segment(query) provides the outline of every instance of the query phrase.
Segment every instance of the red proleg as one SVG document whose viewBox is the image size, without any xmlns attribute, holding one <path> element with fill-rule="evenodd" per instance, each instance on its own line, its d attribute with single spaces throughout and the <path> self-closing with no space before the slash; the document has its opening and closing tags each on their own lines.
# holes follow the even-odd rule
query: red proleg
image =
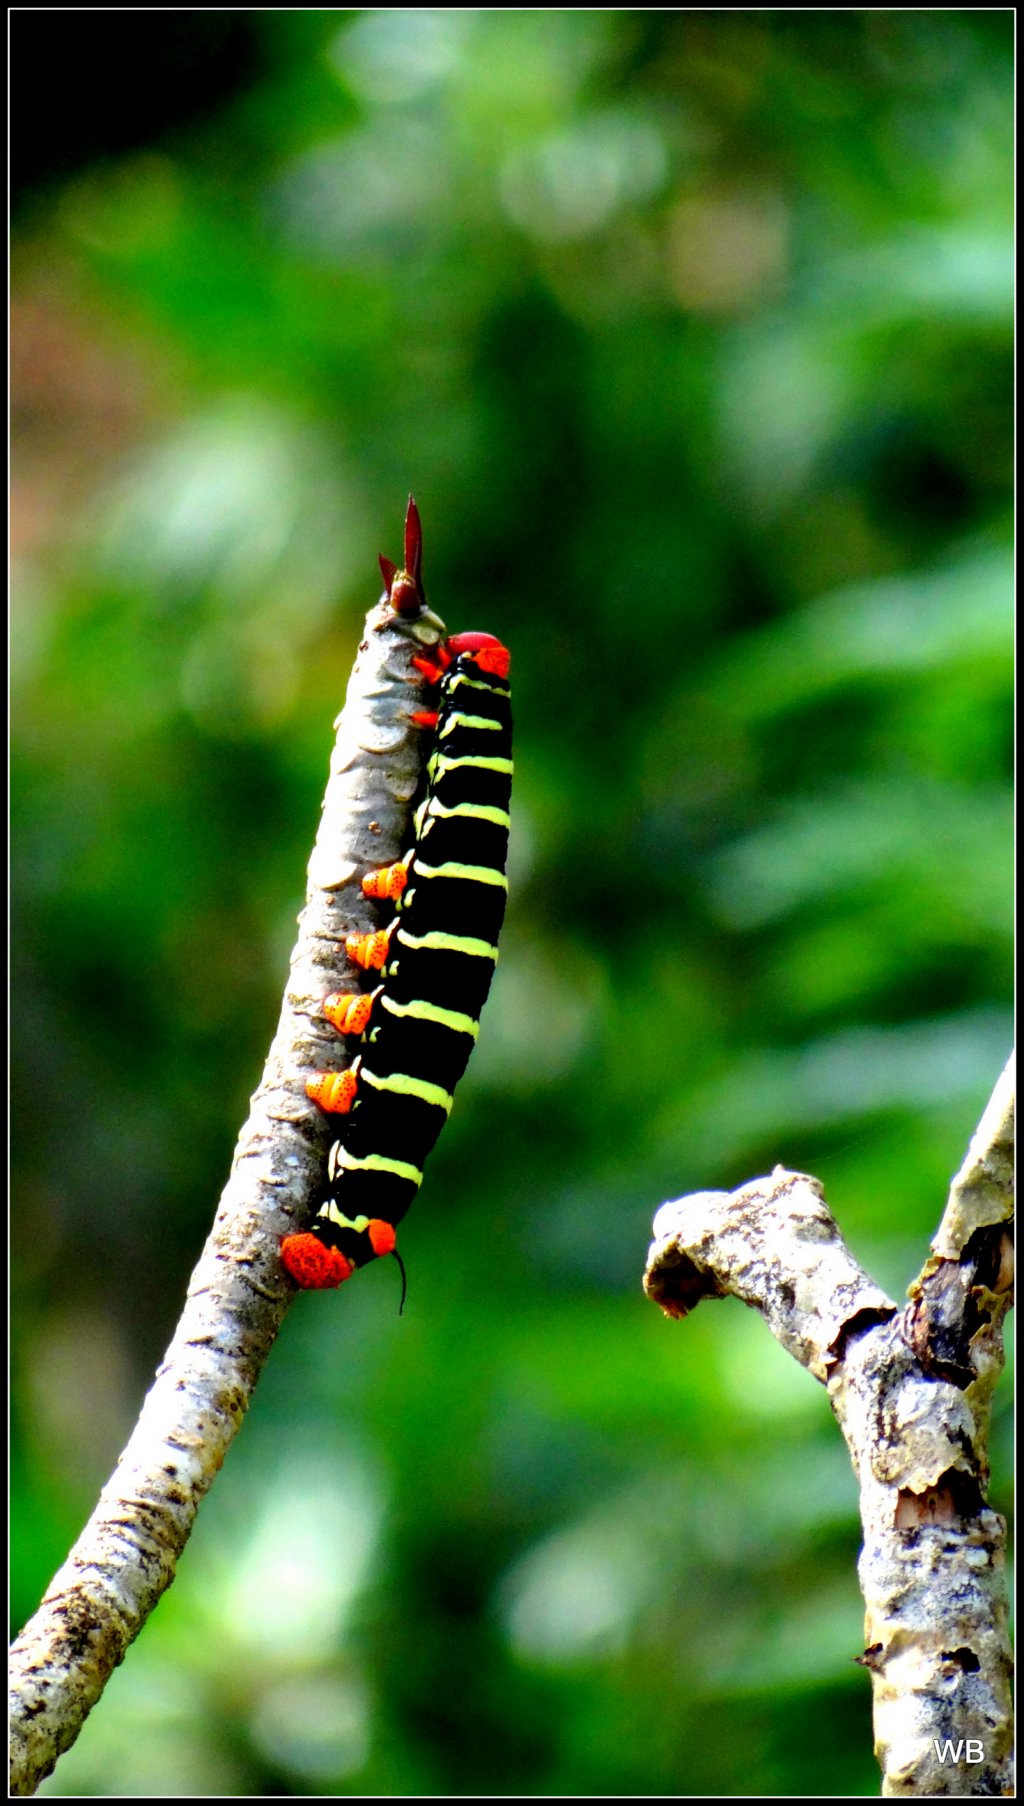
<svg viewBox="0 0 1024 1806">
<path fill-rule="evenodd" d="M 328 1113 L 347 1114 L 351 1109 L 358 1087 L 358 1075 L 353 1067 L 340 1073 L 317 1072 L 307 1079 L 305 1088 L 307 1095 Z"/>
<path fill-rule="evenodd" d="M 367 1227 L 370 1241 L 375 1253 L 379 1256 L 384 1256 L 393 1252 L 396 1244 L 396 1234 L 394 1226 L 380 1219 L 370 1219 Z"/>
<path fill-rule="evenodd" d="M 313 1233 L 305 1232 L 283 1237 L 280 1248 L 282 1263 L 296 1285 L 303 1289 L 334 1289 L 351 1276 L 355 1268 L 338 1249 L 326 1245 Z"/>
<path fill-rule="evenodd" d="M 363 1034 L 372 1014 L 373 993 L 331 993 L 324 1000 L 322 1007 L 325 1018 L 339 1033 L 353 1035 Z"/>
<path fill-rule="evenodd" d="M 366 874 L 362 880 L 362 891 L 367 897 L 382 900 L 397 901 L 406 887 L 408 876 L 406 861 L 398 861 L 391 865 Z"/>
<path fill-rule="evenodd" d="M 365 969 L 382 969 L 388 957 L 390 936 L 388 930 L 381 930 L 371 934 L 363 935 L 352 933 L 346 937 L 346 952 L 349 960 Z"/>
</svg>

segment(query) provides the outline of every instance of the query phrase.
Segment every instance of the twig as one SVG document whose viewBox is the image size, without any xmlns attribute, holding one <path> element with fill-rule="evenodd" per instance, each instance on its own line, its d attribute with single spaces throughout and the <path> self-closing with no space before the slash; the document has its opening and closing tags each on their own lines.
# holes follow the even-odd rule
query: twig
<svg viewBox="0 0 1024 1806">
<path fill-rule="evenodd" d="M 338 1063 L 338 1039 L 321 1019 L 323 994 L 353 984 L 344 960 L 344 935 L 376 926 L 357 879 L 369 867 L 397 859 L 404 849 L 410 803 L 419 775 L 419 737 L 407 721 L 414 642 L 396 629 L 393 609 L 381 603 L 370 613 L 341 716 L 307 890 L 278 1028 L 235 1155 L 212 1231 L 191 1279 L 182 1315 L 126 1449 L 84 1529 L 11 1652 L 12 1794 L 30 1795 L 72 1743 L 110 1676 L 172 1579 L 202 1499 L 225 1458 L 293 1292 L 277 1259 L 280 1236 L 305 1219 L 322 1171 L 330 1125 L 305 1095 L 304 1078 L 312 1069 Z M 425 612 L 415 627 L 421 646 L 436 643 L 443 625 Z"/>
<path fill-rule="evenodd" d="M 1005 1522 L 987 1505 L 989 1401 L 1002 1361 L 1001 1324 L 1010 1303 L 1013 1117 L 1012 1066 L 1006 1066 L 952 1189 L 930 1260 L 910 1290 L 911 1301 L 902 1314 L 849 1255 L 817 1180 L 781 1168 L 730 1193 L 697 1193 L 660 1209 L 644 1282 L 648 1295 L 672 1317 L 684 1317 L 703 1299 L 733 1294 L 760 1310 L 774 1336 L 826 1386 L 859 1480 L 864 1541 L 858 1573 L 866 1604 L 866 1650 L 858 1658 L 872 1674 L 876 1747 L 886 1796 L 997 1795 L 1012 1792 L 1009 1646 L 1004 1566 Z"/>
</svg>

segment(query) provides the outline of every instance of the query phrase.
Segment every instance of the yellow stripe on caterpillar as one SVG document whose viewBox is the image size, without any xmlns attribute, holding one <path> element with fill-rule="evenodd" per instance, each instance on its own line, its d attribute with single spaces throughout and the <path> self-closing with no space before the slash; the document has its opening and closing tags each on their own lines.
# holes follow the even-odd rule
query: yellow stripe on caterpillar
<svg viewBox="0 0 1024 1806">
<path fill-rule="evenodd" d="M 490 867 L 461 864 L 453 861 L 447 862 L 437 867 L 430 867 L 417 860 L 415 870 L 416 879 L 426 878 L 462 879 L 492 885 L 507 890 L 508 886 L 506 876 Z"/>
<path fill-rule="evenodd" d="M 326 1201 L 317 1213 L 317 1220 L 323 1219 L 340 1228 L 346 1228 L 361 1233 L 368 1227 L 371 1219 L 364 1215 L 351 1219 L 344 1216 L 333 1199 Z"/>
<path fill-rule="evenodd" d="M 340 1171 L 355 1171 L 376 1172 L 395 1176 L 407 1180 L 418 1189 L 422 1181 L 422 1171 L 410 1163 L 394 1160 L 378 1155 L 368 1155 L 362 1158 L 353 1157 L 339 1141 L 332 1147 L 329 1159 L 328 1176 L 333 1180 Z"/>
<path fill-rule="evenodd" d="M 510 828 L 510 817 L 508 812 L 492 806 L 467 802 L 448 807 L 439 802 L 436 798 L 430 798 L 424 812 L 428 819 L 449 819 L 457 817 L 466 817 L 490 822 L 500 827 Z"/>
<path fill-rule="evenodd" d="M 491 718 L 465 714 L 456 711 L 447 717 L 439 729 L 438 738 L 442 739 L 460 727 L 500 732 L 504 731 L 503 723 Z"/>
<path fill-rule="evenodd" d="M 507 683 L 501 684 L 488 681 L 484 678 L 474 678 L 463 672 L 458 672 L 449 679 L 446 688 L 449 693 L 462 686 L 485 691 L 493 695 L 508 695 Z"/>
<path fill-rule="evenodd" d="M 411 949 L 452 952 L 487 958 L 497 961 L 498 951 L 496 947 L 480 939 L 447 935 L 439 931 L 432 931 L 422 936 L 414 937 L 400 929 L 397 936 L 398 941 Z"/>
<path fill-rule="evenodd" d="M 405 1016 L 446 1027 L 456 1032 L 469 1034 L 475 1041 L 479 1031 L 479 1024 L 477 1020 L 463 1013 L 448 1010 L 439 1005 L 422 1000 L 399 1003 L 385 995 L 381 998 L 381 1007 L 392 1015 Z"/>
<path fill-rule="evenodd" d="M 428 1081 L 405 1074 L 376 1075 L 368 1071 L 364 1065 L 360 1077 L 361 1083 L 379 1090 L 416 1098 L 428 1104 L 441 1108 L 447 1116 L 454 1102 L 452 1095 L 441 1087 Z"/>
<path fill-rule="evenodd" d="M 471 768 L 487 770 L 511 776 L 514 769 L 512 760 L 508 759 L 469 755 L 453 758 L 437 754 L 431 758 L 429 769 L 434 773 L 440 774 L 463 768 Z"/>
</svg>

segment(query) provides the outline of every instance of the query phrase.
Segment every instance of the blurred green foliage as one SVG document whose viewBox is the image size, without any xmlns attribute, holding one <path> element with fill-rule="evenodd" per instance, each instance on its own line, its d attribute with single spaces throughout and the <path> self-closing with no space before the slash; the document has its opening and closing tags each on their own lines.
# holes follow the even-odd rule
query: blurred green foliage
<svg viewBox="0 0 1024 1806">
<path fill-rule="evenodd" d="M 651 1216 L 662 1199 L 785 1164 L 819 1174 L 856 1252 L 898 1297 L 918 1265 L 1010 1041 L 1011 237 L 1012 16 L 1004 12 L 468 11 L 174 13 L 175 55 L 140 15 L 90 15 L 90 28 L 148 43 L 151 120 L 96 108 L 17 194 L 14 301 L 15 1578 L 14 1619 L 28 1616 L 110 1472 L 174 1322 L 274 1026 L 337 711 L 382 551 L 397 554 L 406 491 L 422 506 L 429 599 L 452 627 L 494 629 L 513 646 L 518 757 L 510 919 L 479 1049 L 402 1239 L 412 1287 L 404 1319 L 386 1263 L 335 1298 L 299 1298 L 169 1594 L 44 1792 L 55 1794 L 872 1794 L 877 1788 L 861 1642 L 855 1482 L 822 1392 L 731 1302 L 670 1327 L 639 1293 Z M 20 74 L 47 80 L 74 15 L 50 15 Z M 212 60 L 226 19 L 245 45 L 234 76 Z M 994 1500 L 1006 1509 L 1006 1444 L 998 1442 Z"/>
</svg>

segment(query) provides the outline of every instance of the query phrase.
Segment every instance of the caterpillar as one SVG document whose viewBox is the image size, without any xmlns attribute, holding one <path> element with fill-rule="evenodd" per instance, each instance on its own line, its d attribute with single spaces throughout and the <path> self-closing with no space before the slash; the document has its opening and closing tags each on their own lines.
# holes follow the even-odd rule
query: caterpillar
<svg viewBox="0 0 1024 1806">
<path fill-rule="evenodd" d="M 346 937 L 348 960 L 380 980 L 371 992 L 329 994 L 322 1011 L 336 1031 L 358 1042 L 358 1055 L 344 1072 L 312 1074 L 305 1088 L 322 1109 L 345 1119 L 327 1162 L 327 1194 L 308 1230 L 282 1238 L 282 1264 L 299 1288 L 335 1288 L 372 1259 L 396 1253 L 396 1230 L 420 1187 L 424 1163 L 452 1107 L 454 1088 L 468 1063 L 495 968 L 507 894 L 506 868 L 512 771 L 508 650 L 493 635 L 472 632 L 455 635 L 412 662 L 427 686 L 437 690 L 435 706 L 409 712 L 414 725 L 431 734 L 423 792 L 413 812 L 413 843 L 402 859 L 362 878 L 363 894 L 394 908 L 388 923 L 373 933 Z M 402 570 L 381 556 L 385 587 L 399 630 L 408 630 L 426 605 L 421 580 L 422 537 L 418 512 L 410 497 Z"/>
</svg>

